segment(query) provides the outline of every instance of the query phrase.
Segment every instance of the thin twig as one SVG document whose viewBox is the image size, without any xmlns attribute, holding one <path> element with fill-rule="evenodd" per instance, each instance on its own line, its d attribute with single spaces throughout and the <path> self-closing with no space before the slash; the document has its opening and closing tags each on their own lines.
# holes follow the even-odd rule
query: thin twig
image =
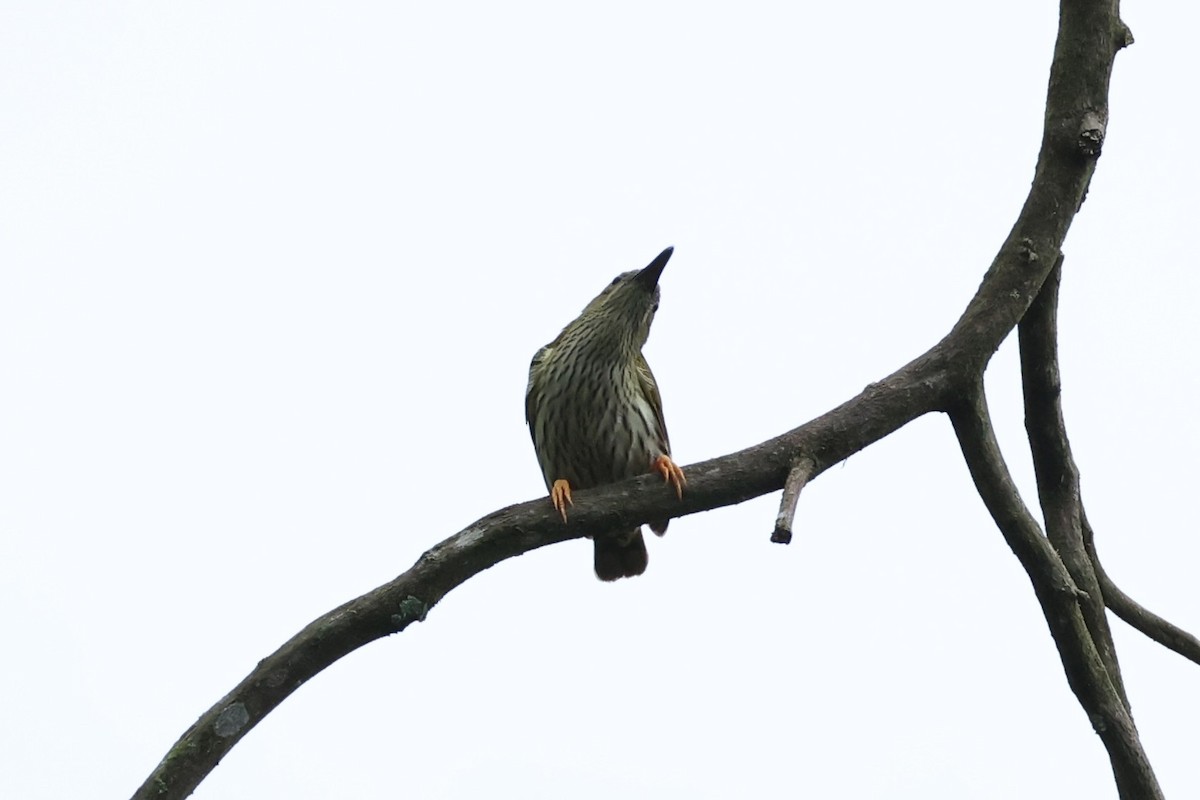
<svg viewBox="0 0 1200 800">
<path fill-rule="evenodd" d="M 1084 511 L 1082 520 L 1084 543 L 1093 564 L 1107 606 L 1123 621 L 1149 638 L 1195 663 L 1200 664 L 1200 639 L 1142 606 L 1123 591 L 1111 580 L 1099 559 L 1095 548 L 1093 531 Z"/>
<path fill-rule="evenodd" d="M 801 455 L 794 462 L 785 481 L 775 526 L 770 539 L 773 543 L 789 544 L 792 539 L 794 519 L 800 494 L 812 475 L 815 465 L 811 458 Z"/>
</svg>

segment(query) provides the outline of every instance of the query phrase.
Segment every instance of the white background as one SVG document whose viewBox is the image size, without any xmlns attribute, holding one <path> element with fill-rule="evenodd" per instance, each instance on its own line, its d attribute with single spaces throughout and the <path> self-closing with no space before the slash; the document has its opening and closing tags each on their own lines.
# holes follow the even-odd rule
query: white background
<svg viewBox="0 0 1200 800">
<path fill-rule="evenodd" d="M 544 493 L 522 414 L 528 360 L 614 276 L 675 245 L 647 355 L 659 378 L 677 458 L 683 465 L 748 446 L 824 412 L 932 345 L 955 322 L 1017 214 L 1032 176 L 1057 17 L 1053 2 L 1006 3 L 610 4 L 585 11 L 554 3 L 7 3 L 0 13 L 0 605 L 6 618 L 0 673 L 0 797 L 16 799 L 129 796 L 191 722 L 310 619 L 404 571 L 425 549 L 491 510 Z M 804 491 L 790 548 L 768 543 L 778 496 L 675 521 L 642 578 L 604 586 L 591 575 L 590 542 L 574 541 L 501 564 L 450 595 L 419 626 L 358 651 L 304 686 L 241 742 L 196 793 L 197 798 L 745 797 L 1115 798 L 1105 751 L 1070 693 L 1029 583 L 975 494 L 945 418 L 923 418 L 822 476 Z M 1115 581 L 1149 607 L 1200 633 L 1195 453 L 1199 450 L 1195 245 L 1197 201 L 1194 5 L 1128 2 L 1124 13 L 1138 43 L 1117 58 L 1105 155 L 1068 239 L 1061 316 L 1065 411 L 1101 553 Z M 1200 797 L 1200 669 L 1113 622 L 1141 736 L 1170 798 Z M 987 378 L 1009 461 L 1033 503 L 1013 342 L 1005 344 Z"/>
</svg>

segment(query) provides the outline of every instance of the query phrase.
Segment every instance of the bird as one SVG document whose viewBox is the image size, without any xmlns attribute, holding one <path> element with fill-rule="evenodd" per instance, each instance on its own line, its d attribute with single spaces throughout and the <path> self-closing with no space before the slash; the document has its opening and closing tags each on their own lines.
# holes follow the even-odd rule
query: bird
<svg viewBox="0 0 1200 800">
<path fill-rule="evenodd" d="M 658 385 L 642 353 L 660 300 L 659 279 L 674 249 L 668 246 L 646 268 L 620 273 L 551 342 L 538 350 L 531 361 L 526 396 L 526 419 L 551 503 L 565 523 L 574 490 L 587 489 L 647 473 L 658 472 L 681 500 L 686 480 L 682 470 L 672 458 Z M 595 574 L 601 581 L 611 581 L 643 574 L 649 559 L 640 526 L 630 530 L 592 532 Z M 651 529 L 661 536 L 668 529 L 666 520 L 650 523 Z"/>
</svg>

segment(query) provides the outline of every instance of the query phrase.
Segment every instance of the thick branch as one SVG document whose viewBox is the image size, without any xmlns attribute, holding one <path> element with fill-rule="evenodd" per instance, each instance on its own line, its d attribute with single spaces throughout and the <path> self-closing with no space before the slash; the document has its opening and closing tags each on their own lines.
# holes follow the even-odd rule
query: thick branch
<svg viewBox="0 0 1200 800">
<path fill-rule="evenodd" d="M 1001 454 L 990 419 L 980 380 L 959 406 L 950 412 L 953 425 L 973 480 L 992 517 L 1029 576 L 1060 655 L 1068 682 L 1107 750 L 1122 800 L 1153 800 L 1163 797 L 1121 693 L 1117 690 L 1093 641 L 1079 603 L 1086 599 L 1075 586 L 1067 570 L 1020 497 Z"/>
<path fill-rule="evenodd" d="M 1105 610 L 1105 601 L 1082 536 L 1080 485 L 1079 473 L 1072 454 L 1061 406 L 1061 379 L 1058 360 L 1057 335 L 1057 309 L 1062 270 L 1061 254 L 1036 299 L 1018 326 L 1022 380 L 1027 432 L 1047 535 L 1077 585 L 1086 595 L 1080 600 L 1085 621 L 1110 678 L 1126 707 L 1130 708 Z"/>
<path fill-rule="evenodd" d="M 793 431 L 744 451 L 687 467 L 688 486 L 681 501 L 653 475 L 574 494 L 570 519 L 566 525 L 545 499 L 534 500 L 489 514 L 423 554 L 414 566 L 394 580 L 318 618 L 257 666 L 252 673 L 188 729 L 134 796 L 138 798 L 185 798 L 243 736 L 303 683 L 346 654 L 371 641 L 404 630 L 410 623 L 422 620 L 432 607 L 459 584 L 504 560 L 550 544 L 584 536 L 588 531 L 620 528 L 732 505 L 781 488 L 797 453 L 807 456 L 815 476 L 909 421 L 941 406 L 948 385 L 944 378 L 947 358 L 934 351 L 839 407 Z"/>
<path fill-rule="evenodd" d="M 1001 453 L 991 422 L 981 379 L 967 393 L 960 406 L 951 410 L 950 417 L 966 462 L 978 491 L 994 521 L 1038 591 L 1067 598 L 1072 602 L 1081 593 L 1058 554 L 1043 535 L 1037 523 L 1022 500 Z"/>
<path fill-rule="evenodd" d="M 1129 709 L 1105 607 L 1145 635 L 1195 662 L 1200 664 L 1200 639 L 1147 610 L 1118 588 L 1105 572 L 1095 550 L 1093 534 L 1081 498 L 1078 469 L 1074 461 L 1061 406 L 1061 384 L 1057 348 L 1057 304 L 1061 278 L 1062 256 L 1019 326 L 1022 372 L 1027 428 L 1048 535 L 1077 584 L 1089 595 L 1081 603 L 1087 625 L 1111 679 Z"/>
<path fill-rule="evenodd" d="M 317 619 L 269 657 L 185 733 L 134 796 L 140 798 L 185 798 L 239 739 L 306 680 L 354 649 L 421 619 L 449 590 L 505 559 L 594 530 L 663 519 L 729 505 L 780 489 L 797 456 L 812 459 L 812 477 L 927 412 L 949 408 L 978 380 L 992 354 L 1025 313 L 1050 270 L 1090 180 L 1103 134 L 1090 119 L 1107 120 L 1107 93 L 1114 52 L 1125 39 L 1113 0 L 1063 0 L 1050 78 L 1042 143 L 1033 183 L 1021 213 L 958 323 L 934 348 L 840 406 L 801 427 L 749 449 L 688 468 L 689 487 L 680 503 L 652 477 L 576 494 L 571 522 L 565 527 L 544 500 L 534 501 L 492 513 L 425 553 L 412 568 L 389 583 Z M 1060 583 L 1070 583 L 1060 563 Z"/>
</svg>

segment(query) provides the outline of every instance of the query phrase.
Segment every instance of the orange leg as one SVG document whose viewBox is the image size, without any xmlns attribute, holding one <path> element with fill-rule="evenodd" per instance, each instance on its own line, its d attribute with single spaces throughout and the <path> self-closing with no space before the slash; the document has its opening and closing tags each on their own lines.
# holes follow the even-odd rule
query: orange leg
<svg viewBox="0 0 1200 800">
<path fill-rule="evenodd" d="M 567 520 L 567 507 L 573 504 L 569 482 L 565 479 L 559 479 L 553 482 L 550 496 L 553 506 L 561 515 L 565 524 Z"/>
<path fill-rule="evenodd" d="M 682 470 L 679 466 L 675 464 L 669 456 L 665 455 L 661 455 L 652 462 L 652 470 L 657 472 L 663 476 L 664 480 L 674 486 L 677 496 L 682 499 L 683 486 L 686 485 L 686 479 Z"/>
</svg>

